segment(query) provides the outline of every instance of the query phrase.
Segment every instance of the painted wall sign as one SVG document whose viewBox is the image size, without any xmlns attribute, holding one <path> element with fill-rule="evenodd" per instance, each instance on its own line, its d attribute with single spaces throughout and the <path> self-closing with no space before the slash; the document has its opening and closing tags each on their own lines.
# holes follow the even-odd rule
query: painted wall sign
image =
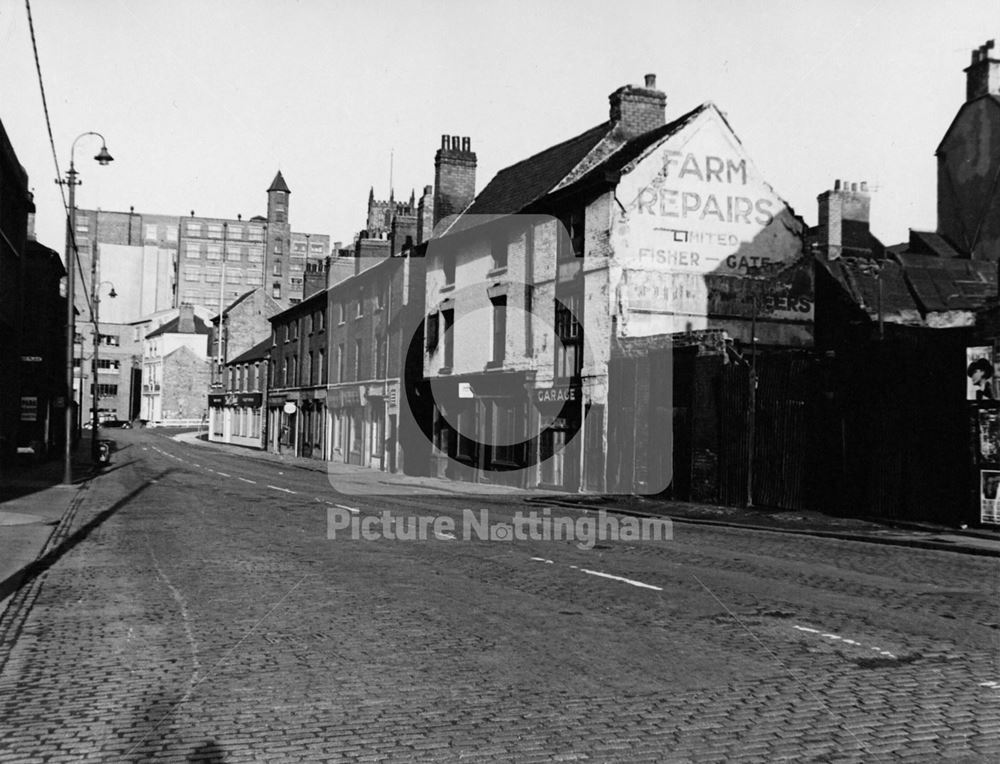
<svg viewBox="0 0 1000 764">
<path fill-rule="evenodd" d="M 575 387 L 552 387 L 550 388 L 540 388 L 535 390 L 536 401 L 540 403 L 560 403 L 578 400 L 578 389 Z"/>
<path fill-rule="evenodd" d="M 708 106 L 688 124 L 626 169 L 615 193 L 623 209 L 612 231 L 613 276 L 617 281 L 611 310 L 623 314 L 620 331 L 628 337 L 712 328 L 735 330 L 749 320 L 794 324 L 800 328 L 784 334 L 796 345 L 811 342 L 813 311 L 812 260 L 803 253 L 804 225 L 760 175 L 716 107 Z M 644 314 L 636 320 L 630 320 L 632 312 Z"/>
</svg>

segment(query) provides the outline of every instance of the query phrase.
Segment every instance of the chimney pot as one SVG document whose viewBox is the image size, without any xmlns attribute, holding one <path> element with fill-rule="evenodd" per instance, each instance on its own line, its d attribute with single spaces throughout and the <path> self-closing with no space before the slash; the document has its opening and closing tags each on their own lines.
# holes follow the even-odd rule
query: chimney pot
<svg viewBox="0 0 1000 764">
<path fill-rule="evenodd" d="M 852 181 L 851 187 L 851 191 L 853 192 L 857 192 L 858 188 L 857 183 L 853 183 Z"/>
<path fill-rule="evenodd" d="M 442 135 L 441 148 L 443 150 L 449 150 L 449 135 Z"/>
<path fill-rule="evenodd" d="M 645 75 L 645 87 L 649 89 L 656 89 L 656 75 L 652 73 Z"/>
<path fill-rule="evenodd" d="M 860 190 L 863 192 L 867 192 L 868 190 L 868 183 L 865 181 L 860 183 Z"/>
<path fill-rule="evenodd" d="M 834 183 L 834 191 L 839 191 L 841 187 L 841 182 L 838 178 Z"/>
<path fill-rule="evenodd" d="M 468 137 L 462 137 L 462 151 L 467 152 L 471 151 L 471 139 Z"/>
</svg>

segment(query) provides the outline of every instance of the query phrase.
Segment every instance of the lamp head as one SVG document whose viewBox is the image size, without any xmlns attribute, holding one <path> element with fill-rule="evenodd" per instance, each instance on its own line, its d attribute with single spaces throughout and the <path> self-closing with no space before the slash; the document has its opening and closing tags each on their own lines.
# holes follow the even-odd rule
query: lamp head
<svg viewBox="0 0 1000 764">
<path fill-rule="evenodd" d="M 114 288 L 115 287 L 112 287 L 109 293 L 109 297 L 112 298 L 116 298 L 117 294 Z"/>
<path fill-rule="evenodd" d="M 108 151 L 105 144 L 102 144 L 100 151 L 94 158 L 100 165 L 105 166 L 114 161 L 113 158 Z"/>
</svg>

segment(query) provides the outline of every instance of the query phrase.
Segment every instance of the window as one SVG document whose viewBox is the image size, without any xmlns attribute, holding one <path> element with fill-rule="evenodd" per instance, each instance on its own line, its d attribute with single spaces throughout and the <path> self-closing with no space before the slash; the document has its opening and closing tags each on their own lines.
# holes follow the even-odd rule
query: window
<svg viewBox="0 0 1000 764">
<path fill-rule="evenodd" d="M 293 323 L 293 338 L 297 340 L 299 338 L 300 320 L 296 319 Z"/>
<path fill-rule="evenodd" d="M 338 324 L 343 325 L 345 322 L 345 306 L 343 302 L 342 302 L 337 305 L 338 315 Z"/>
<path fill-rule="evenodd" d="M 185 272 L 184 279 L 186 281 L 193 282 L 200 281 L 201 277 L 201 274 L 197 272 Z"/>
<path fill-rule="evenodd" d="M 491 252 L 494 270 L 506 269 L 508 264 L 508 252 L 509 244 L 506 231 L 502 231 L 493 234 L 491 241 Z"/>
<path fill-rule="evenodd" d="M 77 216 L 76 221 L 76 232 L 86 234 L 89 229 L 89 220 L 85 217 Z"/>
<path fill-rule="evenodd" d="M 318 326 L 317 330 L 321 331 L 325 330 L 325 322 L 326 324 L 325 315 L 325 309 L 319 311 L 317 315 L 318 319 Z"/>
<path fill-rule="evenodd" d="M 207 236 L 210 238 L 223 238 L 223 225 L 218 223 L 209 223 L 207 226 Z"/>
<path fill-rule="evenodd" d="M 248 238 L 252 241 L 263 241 L 263 234 L 264 230 L 262 227 L 252 226 L 249 229 L 249 233 Z"/>
<path fill-rule="evenodd" d="M 505 358 L 506 334 L 506 315 L 507 301 L 506 296 L 491 298 L 492 308 L 492 352 L 491 365 L 502 365 Z"/>
<path fill-rule="evenodd" d="M 386 293 L 388 288 L 387 285 L 382 285 L 377 289 L 376 296 L 376 310 L 380 310 L 384 309 L 386 303 L 387 295 Z"/>
<path fill-rule="evenodd" d="M 578 210 L 561 217 L 560 221 L 564 230 L 558 231 L 557 257 L 560 261 L 574 258 L 582 258 L 584 254 L 584 214 L 582 210 Z"/>
<path fill-rule="evenodd" d="M 146 224 L 144 227 L 144 241 L 157 241 L 158 237 L 157 225 L 153 224 Z"/>
<path fill-rule="evenodd" d="M 184 253 L 186 257 L 196 259 L 201 257 L 201 246 L 196 242 L 192 242 L 188 241 L 184 243 Z"/>
<path fill-rule="evenodd" d="M 97 397 L 114 397 L 118 395 L 118 384 L 97 384 Z M 93 384 L 92 386 L 92 392 L 93 390 Z"/>
<path fill-rule="evenodd" d="M 212 260 L 222 260 L 222 249 L 220 244 L 211 243 L 206 245 L 206 258 Z"/>
<path fill-rule="evenodd" d="M 559 377 L 571 377 L 578 376 L 582 369 L 582 330 L 578 319 L 581 302 L 579 295 L 567 295 L 556 300 L 555 317 L 555 374 Z"/>
<path fill-rule="evenodd" d="M 355 341 L 355 367 L 354 371 L 355 375 L 355 381 L 362 380 L 362 341 L 359 339 Z"/>
<path fill-rule="evenodd" d="M 426 318 L 426 327 L 425 331 L 426 343 L 426 349 L 428 353 L 432 353 L 437 348 L 439 331 L 439 317 L 437 312 L 429 314 Z"/>
<path fill-rule="evenodd" d="M 455 253 L 445 253 L 443 257 L 443 268 L 446 286 L 453 285 L 455 282 L 456 272 Z"/>
<path fill-rule="evenodd" d="M 275 378 L 276 362 L 275 360 L 271 360 L 269 364 L 268 373 L 268 383 L 269 387 L 275 387 L 277 381 Z"/>
<path fill-rule="evenodd" d="M 444 340 L 444 366 L 449 369 L 453 366 L 454 343 L 454 333 L 452 329 L 454 321 L 454 310 L 451 309 L 442 311 Z"/>
<path fill-rule="evenodd" d="M 336 382 L 343 382 L 345 361 L 344 357 L 345 353 L 345 348 L 344 344 L 339 344 L 336 353 L 335 361 L 336 363 Z"/>
<path fill-rule="evenodd" d="M 185 226 L 185 234 L 189 236 L 201 236 L 202 226 L 200 222 L 190 221 L 186 221 Z"/>
<path fill-rule="evenodd" d="M 257 274 L 252 273 L 246 275 L 246 281 L 247 285 L 257 286 L 261 286 L 263 283 L 263 277 L 259 273 Z"/>
<path fill-rule="evenodd" d="M 290 361 L 290 367 L 289 372 L 291 383 L 294 386 L 299 384 L 300 380 L 298 376 L 299 369 L 298 368 L 298 361 L 297 356 L 293 355 Z"/>
<path fill-rule="evenodd" d="M 112 335 L 100 334 L 99 337 L 100 344 L 111 346 L 119 346 L 119 337 L 116 335 Z"/>
<path fill-rule="evenodd" d="M 285 324 L 284 329 L 284 342 L 289 342 L 291 338 L 291 332 L 289 324 Z"/>
<path fill-rule="evenodd" d="M 283 240 L 280 238 L 276 238 L 274 245 L 274 254 L 283 254 Z"/>
<path fill-rule="evenodd" d="M 276 261 L 273 265 L 272 271 L 272 275 L 277 276 L 282 276 L 282 266 L 280 261 Z"/>
<path fill-rule="evenodd" d="M 382 379 L 386 377 L 386 366 L 387 362 L 386 353 L 386 339 L 384 335 L 377 335 L 375 349 L 376 357 L 376 367 L 375 378 Z"/>
<path fill-rule="evenodd" d="M 166 238 L 168 242 L 176 242 L 178 239 L 178 231 L 176 228 L 168 227 L 166 230 Z"/>
<path fill-rule="evenodd" d="M 98 369 L 109 369 L 116 370 L 120 368 L 120 361 L 117 359 L 98 359 Z"/>
<path fill-rule="evenodd" d="M 325 352 L 322 348 L 318 350 L 317 362 L 319 367 L 318 374 L 318 380 L 320 384 L 326 384 L 328 376 L 325 361 Z"/>
<path fill-rule="evenodd" d="M 359 296 L 357 304 L 357 311 L 356 316 L 360 317 L 364 315 L 364 302 L 366 295 L 366 291 L 365 286 L 362 285 L 359 290 Z"/>
<path fill-rule="evenodd" d="M 292 251 L 296 254 L 301 253 L 305 253 L 307 250 L 305 241 L 297 240 L 292 243 Z"/>
<path fill-rule="evenodd" d="M 281 299 L 281 283 L 274 283 L 272 286 L 272 297 L 275 299 Z"/>
<path fill-rule="evenodd" d="M 288 386 L 288 367 L 289 363 L 287 358 L 282 360 L 282 376 L 281 386 L 286 387 Z"/>
<path fill-rule="evenodd" d="M 226 282 L 232 284 L 238 284 L 242 283 L 242 274 L 239 272 L 228 271 L 226 278 Z"/>
<path fill-rule="evenodd" d="M 303 375 L 305 384 L 310 385 L 314 383 L 313 374 L 313 353 L 311 350 L 304 360 L 304 364 Z"/>
</svg>

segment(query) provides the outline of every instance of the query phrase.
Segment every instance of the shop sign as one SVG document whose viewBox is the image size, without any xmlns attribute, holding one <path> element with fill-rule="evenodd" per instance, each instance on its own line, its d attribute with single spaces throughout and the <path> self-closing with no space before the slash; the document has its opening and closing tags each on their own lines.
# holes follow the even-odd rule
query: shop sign
<svg viewBox="0 0 1000 764">
<path fill-rule="evenodd" d="M 579 399 L 578 388 L 569 386 L 562 387 L 540 388 L 535 390 L 536 401 L 541 404 L 550 403 L 562 403 L 575 401 Z"/>
<path fill-rule="evenodd" d="M 38 407 L 38 399 L 34 396 L 21 396 L 21 421 L 37 421 Z"/>
<path fill-rule="evenodd" d="M 284 404 L 283 410 L 285 414 L 291 415 L 296 413 L 297 407 L 295 403 L 291 401 L 289 401 Z"/>
</svg>

